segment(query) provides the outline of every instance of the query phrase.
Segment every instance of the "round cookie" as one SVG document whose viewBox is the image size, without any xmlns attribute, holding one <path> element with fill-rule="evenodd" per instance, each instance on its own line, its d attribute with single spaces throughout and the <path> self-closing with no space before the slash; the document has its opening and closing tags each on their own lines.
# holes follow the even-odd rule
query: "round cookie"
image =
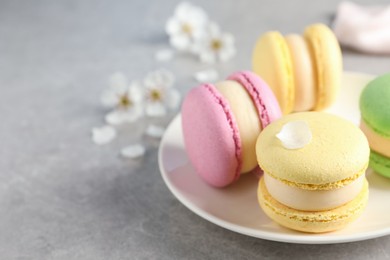
<svg viewBox="0 0 390 260">
<path fill-rule="evenodd" d="M 341 81 L 342 67 L 342 57 L 340 47 L 336 38 L 330 28 L 322 24 L 315 24 L 306 27 L 303 36 L 294 34 L 283 37 L 279 32 L 275 31 L 268 32 L 263 34 L 256 43 L 253 53 L 252 62 L 254 72 L 261 76 L 270 86 L 274 92 L 280 104 L 283 114 L 287 114 L 293 111 L 298 111 L 321 110 L 331 105 L 335 100 L 337 96 Z"/>
<path fill-rule="evenodd" d="M 336 37 L 329 27 L 322 24 L 314 24 L 306 28 L 304 32 L 304 36 L 311 50 L 315 69 L 317 89 L 317 101 L 314 110 L 321 110 L 331 105 L 336 99 L 341 82 L 342 70 L 342 57 L 341 50 Z"/>
<path fill-rule="evenodd" d="M 197 173 L 209 184 L 218 187 L 226 186 L 238 179 L 240 174 L 248 172 L 258 166 L 255 151 L 256 140 L 262 128 L 281 116 L 280 108 L 272 92 L 264 81 L 251 72 L 239 72 L 231 75 L 227 80 L 213 84 L 204 84 L 194 88 L 189 92 L 183 102 L 182 109 L 182 124 L 185 147 L 189 158 Z"/>
<path fill-rule="evenodd" d="M 286 41 L 280 33 L 275 31 L 271 31 L 266 33 L 260 37 L 256 44 L 254 51 L 252 63 L 253 65 L 253 71 L 262 77 L 269 85 L 275 94 L 276 97 L 279 102 L 283 114 L 288 114 L 293 110 L 294 104 L 294 83 L 292 63 L 290 52 Z"/>
<path fill-rule="evenodd" d="M 378 77 L 369 83 L 362 92 L 360 99 L 361 122 L 360 126 L 362 130 L 366 135 L 370 145 L 371 150 L 370 159 L 370 167 L 374 169 L 378 173 L 390 178 L 390 73 Z"/>
<path fill-rule="evenodd" d="M 314 70 L 311 56 L 310 51 L 306 42 L 302 36 L 295 34 L 290 34 L 285 37 L 286 42 L 289 48 L 291 55 L 294 72 L 295 100 L 294 108 L 293 110 L 298 112 L 303 111 L 308 111 L 312 110 L 315 106 L 316 102 L 316 87 L 315 83 Z"/>
<path fill-rule="evenodd" d="M 256 145 L 256 151 L 258 162 L 264 173 L 259 185 L 258 194 L 259 203 L 265 213 L 279 224 L 296 230 L 315 233 L 337 230 L 358 217 L 366 204 L 368 195 L 367 184 L 365 177 L 365 171 L 368 165 L 370 151 L 367 140 L 361 130 L 350 122 L 330 114 L 319 112 L 303 112 L 285 116 L 269 125 L 259 136 Z M 291 144 L 300 144 L 293 148 Z"/>
</svg>

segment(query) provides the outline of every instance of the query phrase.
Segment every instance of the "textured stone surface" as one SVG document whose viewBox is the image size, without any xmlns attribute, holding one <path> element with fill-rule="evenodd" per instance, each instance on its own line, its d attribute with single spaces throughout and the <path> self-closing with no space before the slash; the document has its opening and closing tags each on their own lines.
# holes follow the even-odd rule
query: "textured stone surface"
<svg viewBox="0 0 390 260">
<path fill-rule="evenodd" d="M 140 78 L 149 71 L 163 66 L 175 73 L 180 90 L 183 94 L 195 83 L 192 77 L 193 72 L 207 68 L 190 57 L 182 56 L 166 64 L 155 63 L 154 56 L 156 50 L 167 47 L 167 38 L 163 31 L 164 22 L 172 14 L 176 1 L 93 1 L 89 0 L 51 1 L 22 1 L 2 0 L 0 4 L 0 179 L 0 259 L 204 259 L 208 258 L 221 259 L 287 258 L 298 259 L 384 259 L 389 257 L 390 236 L 356 243 L 331 245 L 297 245 L 272 242 L 240 235 L 211 224 L 192 213 L 177 201 L 162 182 L 157 165 L 157 142 L 141 135 L 143 124 L 120 128 L 119 138 L 105 146 L 95 146 L 90 139 L 91 127 L 102 125 L 104 112 L 99 103 L 100 92 L 105 88 L 108 75 L 118 70 L 123 71 L 132 78 Z M 308 24 L 319 21 L 329 23 L 338 1 L 236 1 L 212 2 L 205 0 L 198 3 L 225 29 L 237 36 L 238 56 L 228 63 L 215 66 L 223 77 L 237 69 L 249 69 L 252 47 L 258 35 L 267 29 L 278 29 L 284 32 L 300 32 Z M 379 74 L 389 70 L 389 57 L 373 56 L 344 51 L 345 70 Z M 149 148 L 144 158 L 137 161 L 121 159 L 118 149 L 139 139 L 144 140 Z"/>
</svg>

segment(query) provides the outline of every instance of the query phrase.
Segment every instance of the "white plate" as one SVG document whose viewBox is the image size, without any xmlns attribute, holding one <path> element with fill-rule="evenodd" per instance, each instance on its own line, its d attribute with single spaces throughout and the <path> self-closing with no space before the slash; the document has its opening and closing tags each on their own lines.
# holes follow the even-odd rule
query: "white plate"
<svg viewBox="0 0 390 260">
<path fill-rule="evenodd" d="M 181 118 L 179 114 L 171 123 L 167 129 L 162 139 L 159 151 L 159 165 L 162 176 L 166 184 L 177 199 L 192 211 L 201 217 L 217 225 L 242 234 L 269 240 L 293 243 L 326 244 L 365 240 L 390 234 L 390 185 L 390 181 L 368 170 L 367 175 L 370 185 L 370 196 L 367 208 L 359 219 L 345 228 L 339 231 L 321 234 L 311 234 L 296 232 L 282 227 L 275 223 L 264 214 L 258 204 L 256 195 L 257 181 L 255 176 L 250 174 L 242 176 L 238 182 L 227 188 L 221 189 L 214 188 L 208 185 L 200 179 L 189 162 L 184 147 L 181 126 Z M 359 112 L 358 103 L 360 92 L 365 85 L 373 76 L 355 73 L 344 73 L 342 88 L 338 100 L 334 106 L 327 111 L 337 114 L 357 124 L 359 123 Z"/>
</svg>

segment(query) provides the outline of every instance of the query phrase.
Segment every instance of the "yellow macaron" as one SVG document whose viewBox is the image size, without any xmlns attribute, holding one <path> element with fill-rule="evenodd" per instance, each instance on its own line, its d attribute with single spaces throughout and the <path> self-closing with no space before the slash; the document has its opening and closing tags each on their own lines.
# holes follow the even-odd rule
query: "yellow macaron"
<svg viewBox="0 0 390 260">
<path fill-rule="evenodd" d="M 293 110 L 294 102 L 294 83 L 292 62 L 291 55 L 286 42 L 281 34 L 276 31 L 266 32 L 262 37 L 260 37 L 255 47 L 253 57 L 253 71 L 262 77 L 266 81 L 273 91 L 279 103 L 283 114 L 287 114 Z"/>
<path fill-rule="evenodd" d="M 325 108 L 332 104 L 336 99 L 341 82 L 342 68 L 342 57 L 339 44 L 333 32 L 326 26 L 322 24 L 316 24 L 310 26 L 305 29 L 304 36 L 309 45 L 312 52 L 315 70 L 316 71 L 317 95 L 317 104 L 315 105 L 314 110 L 320 110 Z"/>
<path fill-rule="evenodd" d="M 296 230 L 315 233 L 326 232 L 340 229 L 358 217 L 363 211 L 368 199 L 368 184 L 365 177 L 365 171 L 368 165 L 370 151 L 366 137 L 358 127 L 343 119 L 333 115 L 321 112 L 303 112 L 285 116 L 269 125 L 259 136 L 256 145 L 257 160 L 264 173 L 260 181 L 258 191 L 258 199 L 261 207 L 268 216 L 281 225 Z"/>
<path fill-rule="evenodd" d="M 330 28 L 322 24 L 314 24 L 305 28 L 303 36 L 295 34 L 284 37 L 278 32 L 274 31 L 263 34 L 256 43 L 253 53 L 252 60 L 253 68 L 254 72 L 263 77 L 273 90 L 280 104 L 283 113 L 287 114 L 293 111 L 300 111 L 321 110 L 331 105 L 337 96 L 338 90 L 340 86 L 342 70 L 342 57 L 340 47 L 336 38 Z"/>
</svg>

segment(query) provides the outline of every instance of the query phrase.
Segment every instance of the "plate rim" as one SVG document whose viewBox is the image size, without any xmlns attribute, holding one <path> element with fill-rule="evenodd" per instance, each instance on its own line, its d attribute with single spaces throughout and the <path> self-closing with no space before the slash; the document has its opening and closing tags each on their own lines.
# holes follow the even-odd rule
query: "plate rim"
<svg viewBox="0 0 390 260">
<path fill-rule="evenodd" d="M 161 140 L 158 151 L 158 164 L 161 175 L 166 185 L 173 195 L 188 209 L 200 217 L 216 225 L 234 232 L 253 237 L 272 241 L 299 244 L 332 244 L 354 242 L 372 239 L 388 235 L 390 235 L 390 227 L 374 231 L 367 231 L 360 233 L 357 235 L 342 235 L 331 237 L 325 237 L 320 234 L 312 235 L 308 234 L 304 236 L 291 234 L 276 234 L 273 232 L 261 230 L 256 230 L 238 225 L 218 218 L 200 209 L 178 191 L 171 183 L 168 179 L 168 175 L 163 166 L 162 151 L 165 146 L 168 134 L 177 121 L 182 119 L 180 111 L 170 122 Z M 374 76 L 369 74 L 352 72 L 343 72 L 347 74 L 354 74 L 358 76 Z"/>
</svg>

